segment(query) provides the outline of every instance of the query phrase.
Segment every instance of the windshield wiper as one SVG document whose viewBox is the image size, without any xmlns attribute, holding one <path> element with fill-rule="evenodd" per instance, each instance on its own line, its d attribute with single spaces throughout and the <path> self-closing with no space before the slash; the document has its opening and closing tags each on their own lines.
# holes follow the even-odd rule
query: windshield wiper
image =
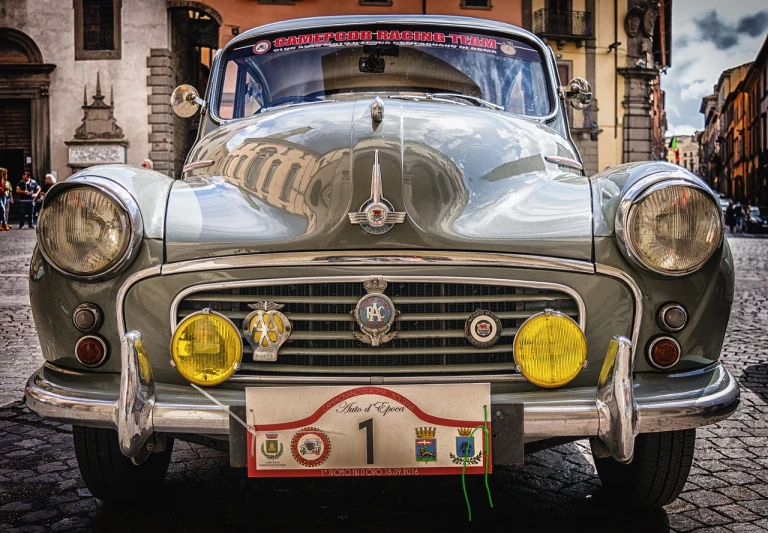
<svg viewBox="0 0 768 533">
<path fill-rule="evenodd" d="M 263 107 L 255 113 L 258 114 L 268 111 L 286 108 L 294 106 L 315 104 L 336 102 L 336 100 L 319 100 L 315 101 L 294 102 L 277 105 L 273 106 L 269 106 Z"/>
<path fill-rule="evenodd" d="M 464 99 L 481 106 L 500 111 L 505 111 L 504 107 L 498 105 L 478 97 L 457 93 L 428 93 L 423 95 L 389 95 L 389 98 L 393 99 L 416 100 L 427 100 L 454 103 L 461 105 L 469 105 L 449 99 L 452 98 Z"/>
</svg>

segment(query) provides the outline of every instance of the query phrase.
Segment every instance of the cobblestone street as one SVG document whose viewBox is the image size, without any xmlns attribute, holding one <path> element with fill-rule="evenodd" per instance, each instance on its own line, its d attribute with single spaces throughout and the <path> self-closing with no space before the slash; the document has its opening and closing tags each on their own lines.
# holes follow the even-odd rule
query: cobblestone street
<svg viewBox="0 0 768 533">
<path fill-rule="evenodd" d="M 613 509 L 604 496 L 586 442 L 567 444 L 528 456 L 524 467 L 494 473 L 489 480 L 495 508 L 489 508 L 481 476 L 467 478 L 474 520 L 469 525 L 459 477 L 328 480 L 248 480 L 244 472 L 230 470 L 225 453 L 177 441 L 164 493 L 146 494 L 140 506 L 110 507 L 99 502 L 86 490 L 77 470 L 70 426 L 40 420 L 21 404 L 24 381 L 42 362 L 28 303 L 26 273 L 35 238 L 32 230 L 15 231 L 0 234 L 0 372 L 0 531 L 32 532 L 43 531 L 179 531 L 190 532 L 275 530 L 456 531 L 472 525 L 512 531 L 680 531 L 749 533 L 768 530 L 768 278 L 768 240 L 749 236 L 730 239 L 737 272 L 735 302 L 724 349 L 724 362 L 742 384 L 741 408 L 729 420 L 699 430 L 694 466 L 682 497 L 664 510 L 639 515 Z"/>
</svg>

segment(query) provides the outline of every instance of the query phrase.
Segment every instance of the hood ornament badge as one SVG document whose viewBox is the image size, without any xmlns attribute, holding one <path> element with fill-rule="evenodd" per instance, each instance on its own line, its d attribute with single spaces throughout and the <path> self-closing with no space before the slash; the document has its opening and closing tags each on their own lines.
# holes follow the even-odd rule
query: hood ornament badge
<svg viewBox="0 0 768 533">
<path fill-rule="evenodd" d="M 406 216 L 406 212 L 396 212 L 390 202 L 383 198 L 381 172 L 378 151 L 376 149 L 372 175 L 371 198 L 361 205 L 360 212 L 349 212 L 348 216 L 352 224 L 359 224 L 366 232 L 376 235 L 381 235 L 391 230 L 394 224 L 403 223 Z"/>
<path fill-rule="evenodd" d="M 382 278 L 372 278 L 364 282 L 364 287 L 368 293 L 360 299 L 351 313 L 355 318 L 363 333 L 354 332 L 355 337 L 363 343 L 376 347 L 393 339 L 397 336 L 398 331 L 388 332 L 399 313 L 396 309 L 391 299 L 384 294 L 387 284 Z"/>
</svg>

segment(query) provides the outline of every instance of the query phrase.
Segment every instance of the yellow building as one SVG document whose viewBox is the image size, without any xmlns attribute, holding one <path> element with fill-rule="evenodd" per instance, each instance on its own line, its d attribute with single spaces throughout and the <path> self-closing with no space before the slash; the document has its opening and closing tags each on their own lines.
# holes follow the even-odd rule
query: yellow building
<svg viewBox="0 0 768 533">
<path fill-rule="evenodd" d="M 665 158 L 663 134 L 666 129 L 663 94 L 659 86 L 659 70 L 670 65 L 671 21 L 671 0 L 661 9 L 656 2 L 633 0 L 523 0 L 523 25 L 546 40 L 554 49 L 562 84 L 576 76 L 584 77 L 591 83 L 594 96 L 593 105 L 584 112 L 572 112 L 571 129 L 588 173 L 626 162 Z"/>
</svg>

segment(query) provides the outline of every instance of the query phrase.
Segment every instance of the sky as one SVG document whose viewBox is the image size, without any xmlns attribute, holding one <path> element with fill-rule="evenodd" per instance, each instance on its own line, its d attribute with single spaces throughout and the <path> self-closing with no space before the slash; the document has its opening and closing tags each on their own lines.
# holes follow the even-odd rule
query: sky
<svg viewBox="0 0 768 533">
<path fill-rule="evenodd" d="M 673 0 L 672 55 L 672 66 L 661 77 L 661 86 L 666 94 L 666 108 L 668 124 L 667 136 L 676 135 L 690 135 L 696 130 L 703 130 L 704 118 L 699 112 L 702 97 L 714 93 L 713 88 L 723 70 L 754 60 L 768 32 L 768 0 Z"/>
</svg>

